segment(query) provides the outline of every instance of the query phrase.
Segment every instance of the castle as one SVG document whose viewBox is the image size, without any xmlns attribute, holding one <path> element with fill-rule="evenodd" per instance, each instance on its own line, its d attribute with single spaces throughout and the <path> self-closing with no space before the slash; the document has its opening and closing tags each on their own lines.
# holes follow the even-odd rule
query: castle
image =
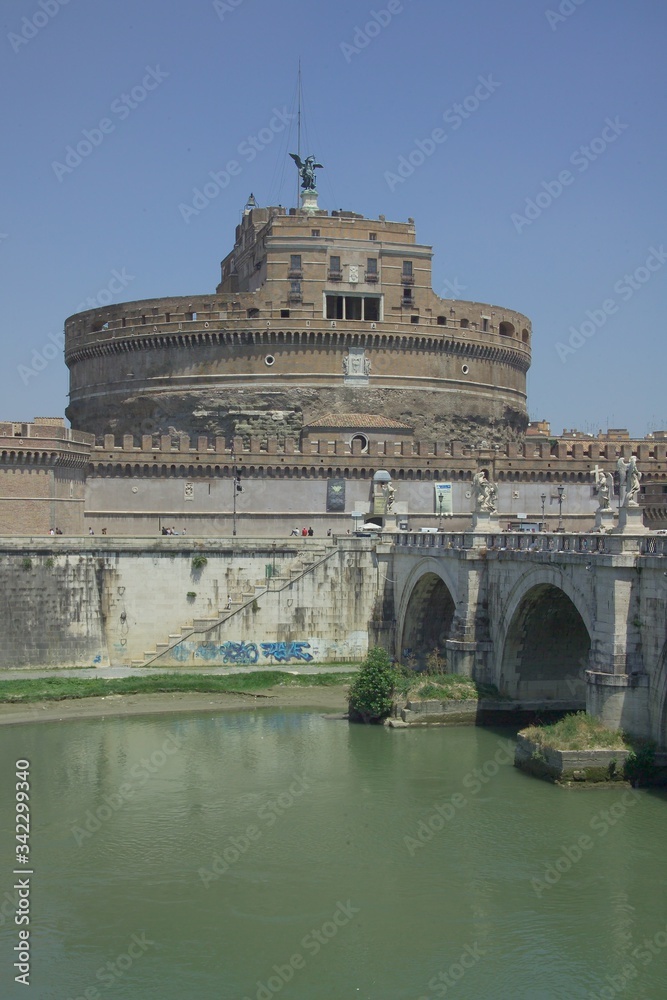
<svg viewBox="0 0 667 1000">
<path fill-rule="evenodd" d="M 590 529 L 596 505 L 593 470 L 597 465 L 612 472 L 618 456 L 636 455 L 644 474 L 649 526 L 660 527 L 665 517 L 662 485 L 667 476 L 667 434 L 632 442 L 623 432 L 596 438 L 575 434 L 554 439 L 546 425 L 528 425 L 525 378 L 531 361 L 531 323 L 525 315 L 502 306 L 440 298 L 431 290 L 431 247 L 417 243 L 414 221 L 371 220 L 353 212 L 320 210 L 314 188 L 304 190 L 301 208 L 259 207 L 251 195 L 236 231 L 234 247 L 221 262 L 221 279 L 214 293 L 147 300 L 107 306 L 73 315 L 65 323 L 65 359 L 70 371 L 69 430 L 59 418 L 0 425 L 0 532 L 7 534 L 85 533 L 152 535 L 170 527 L 195 535 L 283 535 L 308 523 L 319 534 L 348 531 L 361 520 L 383 520 L 377 483 L 393 483 L 392 504 L 397 526 L 465 528 L 470 524 L 472 476 L 483 467 L 497 484 L 500 522 L 555 527 L 554 515 L 564 513 L 568 528 Z"/>
</svg>

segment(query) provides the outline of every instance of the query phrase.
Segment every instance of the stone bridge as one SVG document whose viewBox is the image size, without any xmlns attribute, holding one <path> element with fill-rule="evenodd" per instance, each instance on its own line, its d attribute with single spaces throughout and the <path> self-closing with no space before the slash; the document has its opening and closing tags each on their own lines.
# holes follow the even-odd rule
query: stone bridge
<svg viewBox="0 0 667 1000">
<path fill-rule="evenodd" d="M 544 703 L 556 701 L 586 710 L 611 725 L 667 744 L 667 538 L 659 536 L 541 534 L 404 534 L 395 535 L 390 544 L 377 543 L 381 611 L 376 618 L 375 639 L 392 648 L 397 658 L 423 664 L 432 651 L 447 655 L 448 669 L 496 685 L 502 693 L 521 700 Z"/>
</svg>

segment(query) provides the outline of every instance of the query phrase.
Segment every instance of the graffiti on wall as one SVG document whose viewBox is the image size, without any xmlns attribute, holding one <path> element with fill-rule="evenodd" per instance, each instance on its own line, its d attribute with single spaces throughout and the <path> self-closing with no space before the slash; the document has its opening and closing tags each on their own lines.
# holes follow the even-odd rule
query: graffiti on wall
<svg viewBox="0 0 667 1000">
<path fill-rule="evenodd" d="M 302 641 L 292 642 L 267 642 L 258 644 L 251 642 L 239 642 L 227 641 L 220 644 L 212 642 L 197 643 L 193 642 L 184 642 L 180 643 L 167 652 L 168 656 L 182 663 L 192 658 L 210 663 L 218 663 L 238 665 L 254 665 L 259 661 L 261 647 L 261 656 L 266 660 L 284 663 L 292 661 L 313 662 L 310 643 Z"/>
</svg>

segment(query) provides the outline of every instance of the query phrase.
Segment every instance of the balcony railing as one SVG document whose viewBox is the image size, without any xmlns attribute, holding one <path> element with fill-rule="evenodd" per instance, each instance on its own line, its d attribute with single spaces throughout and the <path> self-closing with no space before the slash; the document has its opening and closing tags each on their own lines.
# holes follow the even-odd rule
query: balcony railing
<svg viewBox="0 0 667 1000">
<path fill-rule="evenodd" d="M 366 276 L 366 282 L 369 283 L 377 283 L 378 281 L 378 274 L 376 273 L 368 273 L 367 271 Z"/>
<path fill-rule="evenodd" d="M 401 278 L 402 284 L 407 285 L 413 285 L 415 281 L 414 275 L 402 274 Z"/>
<path fill-rule="evenodd" d="M 328 273 L 328 280 L 333 281 L 342 281 L 342 271 L 338 270 L 330 270 Z"/>
</svg>

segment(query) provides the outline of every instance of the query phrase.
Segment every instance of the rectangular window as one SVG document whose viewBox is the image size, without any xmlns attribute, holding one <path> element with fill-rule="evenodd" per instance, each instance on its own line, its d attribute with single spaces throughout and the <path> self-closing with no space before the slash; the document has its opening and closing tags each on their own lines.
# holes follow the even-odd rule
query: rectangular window
<svg viewBox="0 0 667 1000">
<path fill-rule="evenodd" d="M 320 235 L 320 230 L 318 229 L 312 229 L 311 232 L 311 236 L 314 237 L 319 237 Z"/>
<path fill-rule="evenodd" d="M 408 260 L 403 262 L 402 271 L 403 276 L 408 277 L 413 277 L 413 265 L 412 261 Z"/>
<path fill-rule="evenodd" d="M 345 319 L 350 320 L 361 320 L 362 316 L 362 299 L 357 296 L 345 296 Z"/>
<path fill-rule="evenodd" d="M 363 320 L 367 322 L 376 322 L 380 320 L 380 297 L 361 296 L 325 295 L 325 315 L 327 319 L 332 320 L 344 319 L 349 320 Z"/>
<path fill-rule="evenodd" d="M 292 280 L 290 284 L 291 286 L 291 292 L 297 294 L 301 294 L 301 285 L 300 281 L 296 280 Z"/>
<path fill-rule="evenodd" d="M 489 321 L 487 317 L 482 317 L 482 331 L 484 332 L 488 332 L 488 327 Z"/>
<path fill-rule="evenodd" d="M 290 257 L 290 270 L 301 270 L 302 266 L 302 260 L 301 255 L 293 254 Z"/>
<path fill-rule="evenodd" d="M 165 323 L 169 323 L 170 321 L 170 314 L 171 313 L 167 312 L 165 314 Z"/>
<path fill-rule="evenodd" d="M 344 300 L 342 296 L 330 295 L 326 295 L 326 318 L 331 320 L 342 319 L 344 318 L 343 308 L 344 304 Z"/>
<path fill-rule="evenodd" d="M 378 271 L 378 262 L 377 258 L 368 258 L 366 268 L 367 274 L 377 275 Z"/>
<path fill-rule="evenodd" d="M 409 288 L 404 288 L 403 291 L 403 299 L 407 301 L 411 301 L 412 299 L 412 290 Z"/>
<path fill-rule="evenodd" d="M 336 272 L 340 272 L 341 268 L 341 260 L 340 256 L 331 256 L 329 260 L 329 267 L 331 271 Z"/>
<path fill-rule="evenodd" d="M 376 322 L 380 320 L 380 298 L 366 297 L 364 300 L 364 320 L 372 322 Z"/>
<path fill-rule="evenodd" d="M 375 232 L 369 232 L 369 240 L 372 241 L 376 241 L 377 239 L 377 233 Z"/>
</svg>

